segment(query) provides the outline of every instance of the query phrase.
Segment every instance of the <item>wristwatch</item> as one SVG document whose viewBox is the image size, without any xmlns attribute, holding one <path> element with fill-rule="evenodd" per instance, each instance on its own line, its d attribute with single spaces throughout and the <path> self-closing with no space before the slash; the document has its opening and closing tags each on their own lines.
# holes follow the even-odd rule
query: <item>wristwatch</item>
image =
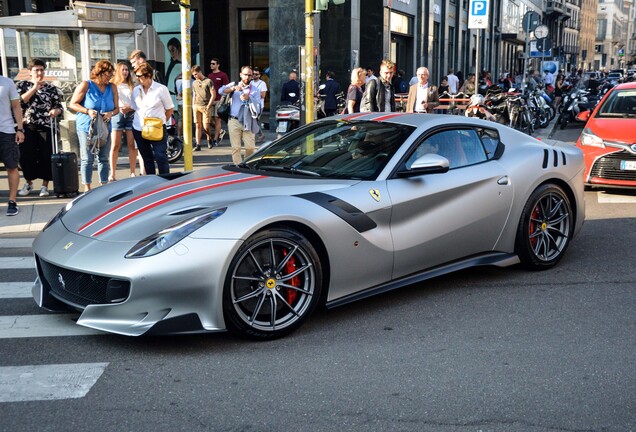
<svg viewBox="0 0 636 432">
<path fill-rule="evenodd" d="M 25 129 L 23 128 L 18 128 L 17 131 L 24 133 L 25 133 Z"/>
</svg>

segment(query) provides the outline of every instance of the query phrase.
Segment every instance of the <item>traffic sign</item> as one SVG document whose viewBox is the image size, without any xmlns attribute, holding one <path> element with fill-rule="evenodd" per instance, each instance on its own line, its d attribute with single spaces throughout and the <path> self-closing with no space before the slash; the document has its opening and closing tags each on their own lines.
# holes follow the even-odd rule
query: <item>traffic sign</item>
<svg viewBox="0 0 636 432">
<path fill-rule="evenodd" d="M 488 29 L 488 24 L 489 6 L 490 0 L 471 0 L 470 2 L 468 22 L 468 29 Z"/>
<path fill-rule="evenodd" d="M 527 11 L 524 15 L 522 22 L 522 26 L 524 31 L 528 33 L 535 30 L 537 26 L 541 23 L 541 16 L 537 12 L 531 11 Z"/>
</svg>

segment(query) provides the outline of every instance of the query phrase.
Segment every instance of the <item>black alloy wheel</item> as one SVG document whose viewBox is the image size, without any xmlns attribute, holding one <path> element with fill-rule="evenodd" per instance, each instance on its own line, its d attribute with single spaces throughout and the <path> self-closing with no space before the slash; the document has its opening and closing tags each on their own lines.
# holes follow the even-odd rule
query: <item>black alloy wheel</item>
<svg viewBox="0 0 636 432">
<path fill-rule="evenodd" d="M 316 307 L 320 299 L 322 290 L 322 266 L 317 252 L 311 243 L 299 232 L 285 228 L 275 228 L 258 233 L 249 238 L 237 253 L 230 266 L 223 293 L 223 309 L 228 330 L 245 337 L 264 340 L 285 336 L 300 327 L 308 318 Z"/>
<path fill-rule="evenodd" d="M 516 251 L 524 267 L 534 270 L 541 270 L 550 268 L 557 264 L 564 254 L 572 237 L 574 228 L 574 217 L 571 203 L 563 189 L 553 184 L 545 184 L 536 189 L 530 197 L 523 209 L 518 227 L 515 246 Z"/>
</svg>

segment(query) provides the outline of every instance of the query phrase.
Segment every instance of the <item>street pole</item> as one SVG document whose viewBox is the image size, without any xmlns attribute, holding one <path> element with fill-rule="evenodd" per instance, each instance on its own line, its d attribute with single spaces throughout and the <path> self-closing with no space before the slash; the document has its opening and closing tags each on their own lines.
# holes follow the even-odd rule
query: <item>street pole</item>
<svg viewBox="0 0 636 432">
<path fill-rule="evenodd" d="M 308 124 L 314 121 L 314 37 L 314 23 L 313 8 L 314 0 L 305 0 L 305 84 L 305 112 L 306 116 L 305 120 L 305 124 Z"/>
<path fill-rule="evenodd" d="M 479 87 L 480 71 L 479 67 L 480 47 L 480 39 L 481 29 L 477 29 L 476 42 L 476 52 L 475 69 L 476 67 L 475 75 L 476 79 L 475 80 L 476 83 L 475 88 L 475 93 L 473 94 L 477 95 L 478 93 Z"/>
<path fill-rule="evenodd" d="M 190 0 L 181 0 L 179 4 L 180 5 L 181 27 L 182 53 L 182 87 L 183 117 L 182 121 L 183 131 L 184 159 L 184 170 L 189 171 L 193 170 L 192 137 L 192 95 L 190 63 L 191 53 L 191 39 L 190 16 Z"/>
</svg>

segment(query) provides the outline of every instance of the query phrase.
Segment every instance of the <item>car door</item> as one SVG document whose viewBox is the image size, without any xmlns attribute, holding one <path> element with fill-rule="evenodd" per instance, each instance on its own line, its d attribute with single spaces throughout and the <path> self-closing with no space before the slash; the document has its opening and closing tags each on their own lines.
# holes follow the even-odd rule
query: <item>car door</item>
<svg viewBox="0 0 636 432">
<path fill-rule="evenodd" d="M 387 189 L 393 205 L 390 225 L 395 250 L 393 278 L 397 278 L 464 257 L 492 250 L 509 215 L 513 196 L 513 186 L 503 165 L 497 160 L 490 139 L 482 139 L 483 133 L 471 128 L 441 130 L 429 136 L 416 146 L 402 166 L 407 169 L 422 152 L 437 153 L 449 159 L 450 168 L 446 173 L 426 174 L 404 178 L 395 176 L 387 180 Z"/>
</svg>

